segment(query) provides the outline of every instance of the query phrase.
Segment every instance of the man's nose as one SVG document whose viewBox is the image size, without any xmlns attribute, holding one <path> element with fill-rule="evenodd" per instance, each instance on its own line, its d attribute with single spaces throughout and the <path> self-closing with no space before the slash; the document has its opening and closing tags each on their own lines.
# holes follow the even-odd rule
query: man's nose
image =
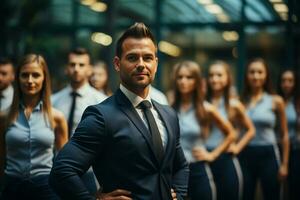
<svg viewBox="0 0 300 200">
<path fill-rule="evenodd" d="M 144 67 L 145 65 L 144 61 L 142 57 L 141 56 L 138 60 L 137 67 Z"/>
<path fill-rule="evenodd" d="M 76 71 L 80 70 L 79 69 L 79 64 L 75 64 L 74 69 Z"/>
</svg>

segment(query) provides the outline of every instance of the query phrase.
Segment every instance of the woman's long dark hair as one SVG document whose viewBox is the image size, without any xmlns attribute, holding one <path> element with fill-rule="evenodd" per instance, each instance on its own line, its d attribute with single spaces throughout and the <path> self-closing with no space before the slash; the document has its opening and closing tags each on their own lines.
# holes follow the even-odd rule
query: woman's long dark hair
<svg viewBox="0 0 300 200">
<path fill-rule="evenodd" d="M 299 77 L 294 70 L 290 69 L 283 69 L 279 75 L 277 89 L 278 93 L 285 101 L 287 100 L 282 89 L 281 84 L 282 75 L 286 72 L 290 72 L 293 74 L 294 80 L 294 86 L 291 93 L 291 97 L 293 98 L 293 102 L 297 115 L 297 121 L 296 126 L 297 130 L 300 130 L 300 86 Z"/>
</svg>

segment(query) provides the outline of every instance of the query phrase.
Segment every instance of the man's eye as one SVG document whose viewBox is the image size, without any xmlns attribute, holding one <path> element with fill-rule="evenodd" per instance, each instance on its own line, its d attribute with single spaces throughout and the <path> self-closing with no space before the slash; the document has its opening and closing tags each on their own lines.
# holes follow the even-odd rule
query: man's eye
<svg viewBox="0 0 300 200">
<path fill-rule="evenodd" d="M 136 59 L 136 57 L 134 56 L 129 56 L 126 58 L 130 61 L 135 61 Z"/>
<path fill-rule="evenodd" d="M 154 59 L 150 56 L 146 57 L 143 59 L 146 61 L 152 61 Z"/>
</svg>

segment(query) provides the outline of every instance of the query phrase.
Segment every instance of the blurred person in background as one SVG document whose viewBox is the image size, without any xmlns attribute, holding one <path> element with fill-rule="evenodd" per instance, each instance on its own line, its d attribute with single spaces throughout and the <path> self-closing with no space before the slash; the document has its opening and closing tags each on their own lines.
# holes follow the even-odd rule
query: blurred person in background
<svg viewBox="0 0 300 200">
<path fill-rule="evenodd" d="M 91 85 L 97 90 L 103 93 L 107 96 L 111 96 L 112 94 L 112 92 L 109 86 L 109 75 L 107 65 L 102 61 L 97 61 L 93 66 L 92 70 L 92 74 L 89 80 Z"/>
<path fill-rule="evenodd" d="M 150 94 L 151 98 L 158 102 L 159 103 L 165 105 L 169 105 L 168 102 L 166 95 L 162 92 L 156 88 L 151 85 L 150 90 Z"/>
<path fill-rule="evenodd" d="M 175 73 L 177 69 L 175 68 L 179 65 L 174 65 L 171 72 L 170 79 L 170 83 L 172 83 L 170 87 L 169 88 L 166 93 L 166 95 L 165 95 L 169 104 L 169 105 L 173 105 L 175 100 L 175 86 L 177 85 L 173 84 L 174 82 L 175 84 Z M 207 86 L 206 79 L 205 77 L 201 75 L 201 84 L 199 84 L 201 88 L 202 95 L 205 96 L 206 96 Z"/>
<path fill-rule="evenodd" d="M 7 110 L 10 106 L 12 102 L 13 96 L 13 88 L 12 83 L 14 80 L 14 69 L 12 61 L 7 58 L 0 58 L 0 112 Z"/>
<path fill-rule="evenodd" d="M 288 173 L 289 145 L 288 132 L 284 102 L 280 96 L 274 95 L 271 82 L 271 78 L 269 69 L 265 61 L 260 58 L 255 58 L 247 64 L 244 80 L 244 90 L 242 96 L 242 101 L 246 107 L 247 113 L 254 124 L 256 131 L 255 136 L 239 155 L 241 167 L 242 167 L 245 182 L 244 191 L 244 199 L 253 200 L 258 179 L 260 180 L 263 194 L 265 200 L 279 200 L 281 195 L 281 181 L 287 177 Z M 275 126 L 278 126 L 282 137 L 282 156 L 280 159 L 280 155 L 276 140 L 275 131 Z"/>
<path fill-rule="evenodd" d="M 67 123 L 62 113 L 51 106 L 50 100 L 51 90 L 50 75 L 45 60 L 41 55 L 33 54 L 27 54 L 21 61 L 16 71 L 16 81 L 13 102 L 9 111 L 6 115 L 1 116 L 0 125 L 1 131 L 0 148 L 1 146 L 0 157 L 1 177 L 4 178 L 4 188 L 1 199 L 7 200 L 28 199 L 39 199 L 50 200 L 58 198 L 48 184 L 48 179 L 52 165 L 54 154 L 54 150 L 60 150 L 67 141 Z"/>
<path fill-rule="evenodd" d="M 289 199 L 294 200 L 300 200 L 300 192 L 299 188 L 300 182 L 300 126 L 300 93 L 299 82 L 298 78 L 293 70 L 289 69 L 285 69 L 280 75 L 278 86 L 278 94 L 284 99 L 285 107 L 285 112 L 287 117 L 289 138 L 290 144 L 289 170 L 288 181 L 288 193 Z"/>
<path fill-rule="evenodd" d="M 236 132 L 244 131 L 243 135 L 237 140 L 230 145 L 226 152 L 222 153 L 215 161 L 210 163 L 214 178 L 216 183 L 218 195 L 218 199 L 231 200 L 237 200 L 242 198 L 243 177 L 240 165 L 238 160 L 236 157 L 245 147 L 255 135 L 255 131 L 253 123 L 247 115 L 246 110 L 242 103 L 238 99 L 234 98 L 235 94 L 231 94 L 233 81 L 229 65 L 225 62 L 220 60 L 211 64 L 208 69 L 208 78 L 207 98 L 210 103 L 215 106 L 220 114 L 231 123 L 236 130 Z M 224 135 L 218 127 L 213 126 L 206 142 L 206 148 L 210 151 L 219 146 L 224 139 Z"/>
<path fill-rule="evenodd" d="M 217 159 L 227 148 L 234 139 L 235 134 L 230 124 L 222 118 L 214 106 L 204 101 L 202 86 L 201 70 L 198 64 L 192 61 L 184 61 L 175 65 L 175 86 L 174 95 L 175 95 L 173 107 L 177 112 L 178 114 L 181 133 L 181 144 L 190 167 L 189 188 L 189 197 L 193 200 L 216 200 L 217 198 L 216 189 L 212 174 L 208 163 L 210 163 Z M 223 139 L 214 150 L 210 152 L 206 151 L 204 144 L 204 141 L 208 134 L 209 126 L 215 125 L 220 128 L 221 132 L 224 136 Z"/>
<path fill-rule="evenodd" d="M 70 81 L 70 84 L 52 96 L 52 103 L 54 107 L 63 112 L 64 115 L 68 121 L 69 137 L 70 138 L 75 130 L 81 119 L 83 113 L 86 108 L 90 105 L 94 105 L 99 103 L 108 97 L 91 86 L 88 81 L 92 71 L 91 64 L 91 59 L 89 54 L 87 50 L 83 48 L 77 48 L 68 53 L 68 62 L 66 68 L 66 73 Z M 82 177 L 86 186 L 91 193 L 96 193 L 97 189 L 97 184 L 91 168 L 87 173 L 85 173 Z"/>
</svg>

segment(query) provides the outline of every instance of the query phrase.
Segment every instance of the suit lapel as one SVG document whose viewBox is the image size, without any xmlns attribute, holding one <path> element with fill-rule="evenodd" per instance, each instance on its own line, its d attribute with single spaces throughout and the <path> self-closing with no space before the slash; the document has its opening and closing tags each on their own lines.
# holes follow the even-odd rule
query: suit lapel
<svg viewBox="0 0 300 200">
<path fill-rule="evenodd" d="M 156 102 L 152 100 L 152 102 L 156 110 L 160 116 L 166 128 L 167 134 L 167 143 L 165 149 L 164 157 L 163 161 L 165 161 L 165 159 L 169 156 L 166 156 L 170 153 L 169 151 L 174 148 L 169 147 L 172 145 L 173 135 L 171 133 L 172 131 L 170 121 L 168 115 L 161 106 L 161 105 Z"/>
<path fill-rule="evenodd" d="M 117 102 L 119 105 L 121 110 L 123 111 L 136 127 L 145 139 L 155 158 L 158 163 L 158 159 L 156 156 L 154 152 L 151 135 L 149 131 L 144 124 L 142 120 L 129 100 L 123 93 L 119 88 L 116 92 L 116 98 Z"/>
</svg>

